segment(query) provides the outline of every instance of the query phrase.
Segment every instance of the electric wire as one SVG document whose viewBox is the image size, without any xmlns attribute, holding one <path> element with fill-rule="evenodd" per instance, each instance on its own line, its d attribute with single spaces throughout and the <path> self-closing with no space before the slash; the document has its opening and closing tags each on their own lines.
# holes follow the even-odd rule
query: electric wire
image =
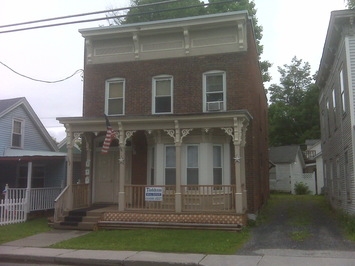
<svg viewBox="0 0 355 266">
<path fill-rule="evenodd" d="M 51 81 L 38 79 L 30 77 L 26 75 L 20 73 L 10 67 L 4 63 L 0 61 L 0 64 L 4 66 L 10 70 L 11 71 L 18 75 L 31 80 L 44 83 L 57 83 L 62 82 L 69 79 L 79 73 L 83 73 L 83 70 L 81 69 L 76 70 L 74 73 L 69 76 L 62 79 L 58 80 Z"/>
<path fill-rule="evenodd" d="M 176 8 L 171 8 L 159 10 L 143 12 L 138 13 L 134 14 L 129 14 L 110 16 L 104 16 L 106 17 L 88 19 L 72 21 L 59 23 L 49 24 L 37 26 L 21 28 L 17 29 L 6 30 L 0 31 L 0 34 L 15 32 L 29 30 L 44 28 L 69 25 L 72 24 L 92 22 L 97 21 L 114 19 L 126 17 L 140 16 L 143 15 L 173 11 L 182 10 L 188 7 L 178 7 Z M 59 20 L 65 18 L 84 16 L 91 13 L 84 13 L 82 14 L 74 15 L 42 20 L 32 21 L 13 24 L 8 25 L 0 26 L 0 28 L 8 27 L 12 27 L 17 24 L 22 25 L 42 22 L 45 21 Z M 192 5 L 187 8 L 193 8 L 197 7 L 208 6 L 233 2 L 232 0 L 223 1 L 214 3 L 204 3 L 201 5 Z M 135 6 L 136 7 L 121 8 L 115 10 L 122 10 L 134 8 L 140 8 L 146 6 L 150 6 L 156 4 L 161 4 L 175 2 L 176 0 L 161 2 L 151 4 Z M 115 11 L 113 10 L 105 10 L 107 11 L 90 12 L 93 13 L 102 13 L 106 12 L 107 13 Z"/>
<path fill-rule="evenodd" d="M 103 20 L 107 20 L 120 18 L 132 16 L 140 16 L 150 14 L 186 9 L 187 7 L 179 7 L 177 8 L 171 8 L 159 10 L 145 12 L 141 12 L 134 14 L 129 14 L 110 16 L 106 16 L 103 18 L 98 18 L 73 21 L 51 24 L 29 27 L 7 30 L 0 31 L 0 34 L 14 32 L 43 28 L 68 25 L 71 24 L 91 22 L 96 21 Z M 5 25 L 0 25 L 0 28 L 5 28 L 25 25 L 58 20 L 99 14 L 126 10 L 130 10 L 136 8 L 141 8 L 170 3 L 177 2 L 177 0 L 170 0 L 166 1 L 129 7 L 119 8 L 109 10 L 92 12 L 72 15 L 57 17 L 17 23 Z M 0 64 L 7 68 L 14 73 L 25 78 L 35 81 L 45 83 L 58 83 L 69 79 L 79 73 L 83 74 L 83 70 L 81 69 L 76 70 L 73 74 L 65 78 L 57 80 L 52 81 L 33 78 L 18 72 L 6 64 L 0 61 Z M 201 5 L 193 5 L 188 7 L 189 8 L 214 5 L 219 4 L 230 3 L 234 1 L 232 0 L 223 1 L 214 3 L 204 3 Z"/>
</svg>

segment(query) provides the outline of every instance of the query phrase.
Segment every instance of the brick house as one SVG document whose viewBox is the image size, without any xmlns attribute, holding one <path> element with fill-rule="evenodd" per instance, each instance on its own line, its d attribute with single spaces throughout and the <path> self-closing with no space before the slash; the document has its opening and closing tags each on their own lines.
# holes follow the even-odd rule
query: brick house
<svg viewBox="0 0 355 266">
<path fill-rule="evenodd" d="M 192 223 L 196 225 L 217 224 L 232 226 L 244 225 L 248 214 L 255 215 L 268 198 L 269 192 L 267 136 L 267 101 L 262 81 L 252 22 L 246 11 L 228 13 L 79 30 L 85 40 L 85 53 L 83 117 L 57 118 L 66 126 L 69 152 L 68 185 L 78 178 L 71 175 L 70 150 L 74 138 L 81 136 L 83 140 L 83 173 L 81 177 L 81 184 L 69 185 L 67 189 L 68 196 L 63 195 L 56 213 L 63 215 L 63 209 L 72 209 L 103 204 L 116 206 L 114 210 L 106 211 L 98 224 L 102 226 L 115 223 L 143 221 L 146 225 L 152 222 L 166 222 L 167 213 L 174 224 L 182 226 Z M 100 153 L 106 132 L 105 113 L 116 135 L 107 154 Z M 75 195 L 84 191 L 84 199 L 79 200 Z"/>
</svg>

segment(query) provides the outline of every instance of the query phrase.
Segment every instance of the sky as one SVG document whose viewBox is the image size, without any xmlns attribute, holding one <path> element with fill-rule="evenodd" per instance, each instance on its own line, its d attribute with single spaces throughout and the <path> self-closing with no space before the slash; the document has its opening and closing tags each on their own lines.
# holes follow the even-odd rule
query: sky
<svg viewBox="0 0 355 266">
<path fill-rule="evenodd" d="M 32 107 L 52 137 L 59 142 L 65 137 L 65 128 L 55 118 L 60 117 L 73 117 L 82 116 L 83 83 L 81 73 L 77 74 L 70 78 L 58 83 L 48 83 L 38 82 L 25 78 L 2 65 L 5 64 L 18 73 L 36 79 L 48 81 L 55 81 L 64 79 L 70 76 L 78 70 L 83 69 L 84 53 L 84 39 L 78 31 L 79 29 L 96 27 L 102 25 L 107 25 L 105 20 L 94 22 L 7 33 L 0 33 L 0 99 L 7 99 L 19 97 L 26 97 Z M 296 1 L 278 0 L 254 0 L 256 5 L 258 24 L 263 27 L 263 37 L 260 43 L 265 47 L 261 59 L 269 61 L 273 65 L 269 70 L 272 77 L 271 82 L 264 84 L 266 89 L 273 83 L 279 84 L 279 74 L 276 67 L 290 64 L 294 56 L 310 63 L 312 75 L 318 70 L 330 17 L 330 12 L 334 10 L 346 9 L 344 0 L 300 0 Z M 1 4 L 0 15 L 0 31 L 14 28 L 1 28 L 1 26 L 17 23 L 50 18 L 105 10 L 111 8 L 129 7 L 130 0 L 24 0 L 10 1 L 0 0 Z M 84 19 L 95 18 L 91 16 Z"/>
</svg>

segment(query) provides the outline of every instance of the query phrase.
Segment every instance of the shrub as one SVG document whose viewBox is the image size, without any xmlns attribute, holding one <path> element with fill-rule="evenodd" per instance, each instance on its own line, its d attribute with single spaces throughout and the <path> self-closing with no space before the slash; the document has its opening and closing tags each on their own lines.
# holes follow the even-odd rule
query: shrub
<svg viewBox="0 0 355 266">
<path fill-rule="evenodd" d="M 296 195 L 305 195 L 310 194 L 310 191 L 308 185 L 302 182 L 296 182 L 294 186 L 294 188 Z"/>
</svg>

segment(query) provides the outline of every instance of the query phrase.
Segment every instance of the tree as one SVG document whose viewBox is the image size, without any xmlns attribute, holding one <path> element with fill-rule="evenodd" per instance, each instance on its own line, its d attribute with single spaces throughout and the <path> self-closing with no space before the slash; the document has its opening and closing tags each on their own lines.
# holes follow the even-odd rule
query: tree
<svg viewBox="0 0 355 266">
<path fill-rule="evenodd" d="M 127 24 L 131 23 L 153 21 L 166 19 L 179 18 L 185 17 L 202 15 L 206 13 L 203 4 L 199 0 L 179 1 L 169 3 L 165 4 L 153 5 L 149 6 L 149 4 L 160 2 L 165 2 L 169 0 L 131 0 L 131 8 L 122 24 Z"/>
<path fill-rule="evenodd" d="M 272 84 L 268 90 L 270 94 L 269 119 L 269 138 L 271 146 L 275 146 L 295 144 L 304 144 L 306 139 L 316 139 L 320 137 L 319 109 L 318 104 L 319 88 L 313 82 L 310 72 L 310 66 L 308 62 L 304 62 L 296 57 L 294 57 L 290 65 L 286 65 L 277 68 L 281 76 L 280 81 L 280 85 Z"/>
<path fill-rule="evenodd" d="M 345 3 L 346 1 L 346 5 L 348 9 L 352 9 L 355 8 L 355 0 L 346 0 Z"/>
<path fill-rule="evenodd" d="M 253 1 L 245 0 L 230 0 L 229 3 L 224 0 L 209 0 L 207 6 L 203 1 L 197 0 L 180 0 L 175 2 L 153 5 L 149 5 L 152 4 L 162 2 L 166 2 L 169 0 L 131 0 L 131 8 L 127 13 L 125 18 L 116 20 L 110 20 L 110 23 L 121 24 L 125 24 L 161 20 L 165 19 L 178 18 L 210 14 L 220 13 L 243 10 L 247 10 L 253 19 L 254 28 L 259 58 L 263 51 L 263 47 L 260 42 L 262 38 L 262 27 L 258 25 L 258 21 L 256 15 L 255 3 Z M 271 67 L 271 63 L 267 61 L 264 61 L 260 63 L 263 80 L 265 82 L 270 81 L 271 77 L 267 70 Z M 110 16 L 115 15 L 123 15 L 110 12 Z"/>
</svg>

